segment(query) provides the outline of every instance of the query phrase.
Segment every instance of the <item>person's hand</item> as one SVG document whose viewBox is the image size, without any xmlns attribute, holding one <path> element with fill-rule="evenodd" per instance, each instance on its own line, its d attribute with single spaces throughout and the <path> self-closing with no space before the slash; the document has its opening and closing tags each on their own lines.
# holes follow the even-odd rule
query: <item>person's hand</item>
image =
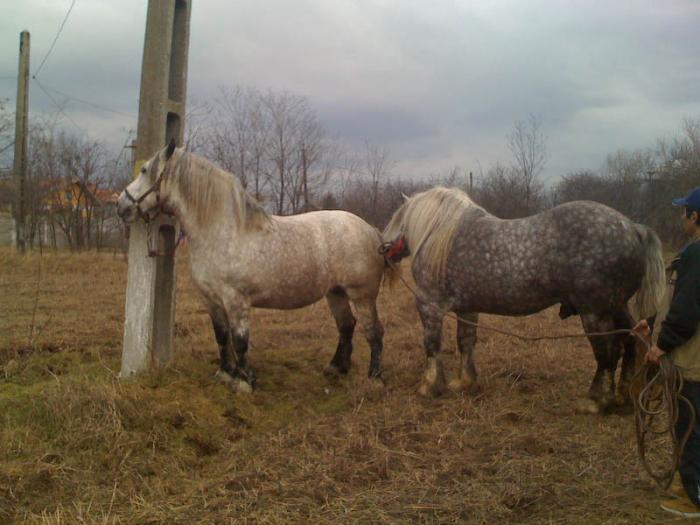
<svg viewBox="0 0 700 525">
<path fill-rule="evenodd" d="M 666 353 L 660 349 L 656 345 L 652 345 L 648 352 L 645 355 L 645 363 L 650 363 L 658 365 L 659 363 L 659 359 Z"/>
<path fill-rule="evenodd" d="M 651 329 L 648 324 L 646 319 L 642 319 L 631 329 L 640 335 L 647 339 L 651 336 Z"/>
</svg>

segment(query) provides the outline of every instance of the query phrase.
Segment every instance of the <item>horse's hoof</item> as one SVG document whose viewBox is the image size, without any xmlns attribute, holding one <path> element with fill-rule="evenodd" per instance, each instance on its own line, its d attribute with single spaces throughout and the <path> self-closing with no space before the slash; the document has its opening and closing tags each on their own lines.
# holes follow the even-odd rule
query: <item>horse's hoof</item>
<svg viewBox="0 0 700 525">
<path fill-rule="evenodd" d="M 245 394 L 251 394 L 253 391 L 253 387 L 247 382 L 239 378 L 234 378 L 231 383 L 231 388 L 234 393 Z"/>
<path fill-rule="evenodd" d="M 419 387 L 418 392 L 421 396 L 426 397 L 431 397 L 431 391 L 430 386 L 425 383 L 421 383 Z"/>
<path fill-rule="evenodd" d="M 371 390 L 378 391 L 383 391 L 385 387 L 385 382 L 381 376 L 373 376 L 369 377 L 367 382 Z"/>
<path fill-rule="evenodd" d="M 219 369 L 216 373 L 215 375 L 215 379 L 225 384 L 231 384 L 233 381 L 233 377 L 229 374 L 223 370 Z"/>
<path fill-rule="evenodd" d="M 347 374 L 347 372 L 343 373 L 339 368 L 332 364 L 329 364 L 324 368 L 323 373 L 327 379 L 334 380 L 338 379 L 342 376 Z"/>
<path fill-rule="evenodd" d="M 626 415 L 634 413 L 634 407 L 631 398 L 628 393 L 628 388 L 622 391 L 618 390 L 615 395 L 612 405 L 610 407 L 615 413 L 621 415 Z"/>
<path fill-rule="evenodd" d="M 589 398 L 585 398 L 580 400 L 577 404 L 576 411 L 583 414 L 588 414 L 597 415 L 603 412 L 601 405 L 597 402 Z"/>
<path fill-rule="evenodd" d="M 384 397 L 386 390 L 383 381 L 379 378 L 374 378 L 367 377 L 356 380 L 358 381 L 353 383 L 353 390 L 356 396 L 363 397 L 369 401 L 377 401 Z"/>
<path fill-rule="evenodd" d="M 425 372 L 418 393 L 426 397 L 436 397 L 442 395 L 446 389 L 446 383 L 444 373 L 441 362 L 433 358 L 428 358 Z"/>
<path fill-rule="evenodd" d="M 424 381 L 423 381 L 418 389 L 418 393 L 422 396 L 428 398 L 432 398 L 441 396 L 444 392 L 442 388 L 435 384 L 430 384 Z"/>
<path fill-rule="evenodd" d="M 632 401 L 628 391 L 622 391 L 618 390 L 615 395 L 614 404 L 619 407 L 632 406 Z"/>
<path fill-rule="evenodd" d="M 466 380 L 462 378 L 455 378 L 449 382 L 448 387 L 452 392 L 458 393 L 475 394 L 481 392 L 481 387 L 479 383 L 470 379 Z"/>
</svg>

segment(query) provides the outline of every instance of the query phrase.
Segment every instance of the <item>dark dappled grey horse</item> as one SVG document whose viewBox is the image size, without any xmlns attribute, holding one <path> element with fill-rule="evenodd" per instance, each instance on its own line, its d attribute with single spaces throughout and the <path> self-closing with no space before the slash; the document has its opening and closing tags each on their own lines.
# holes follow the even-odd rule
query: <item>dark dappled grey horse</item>
<svg viewBox="0 0 700 525">
<path fill-rule="evenodd" d="M 665 287 L 664 267 L 659 239 L 651 229 L 631 221 L 616 211 L 599 203 L 584 201 L 570 202 L 527 218 L 504 221 L 486 212 L 460 190 L 437 187 L 410 197 L 394 214 L 383 235 L 387 241 L 402 237 L 413 254 L 412 270 L 418 289 L 417 308 L 423 325 L 427 367 L 420 389 L 422 394 L 439 394 L 445 389 L 445 378 L 440 358 L 441 332 L 444 314 L 430 303 L 476 323 L 479 313 L 520 316 L 532 314 L 559 302 L 561 318 L 579 314 L 586 333 L 633 327 L 633 321 L 627 302 L 633 297 L 635 314 L 640 317 L 655 313 Z M 625 398 L 635 364 L 635 342 L 633 336 L 589 336 L 597 363 L 597 369 L 589 390 L 588 408 L 597 411 L 607 408 L 615 399 L 615 373 L 621 353 L 623 360 L 618 396 Z M 455 390 L 471 390 L 476 384 L 477 375 L 472 354 L 476 339 L 476 328 L 464 322 L 458 322 L 457 341 L 461 357 L 460 375 L 448 385 Z"/>
<path fill-rule="evenodd" d="M 254 384 L 254 375 L 247 359 L 250 311 L 252 307 L 284 309 L 294 309 L 311 304 L 325 297 L 336 322 L 339 340 L 335 354 L 326 371 L 332 374 L 347 374 L 351 363 L 352 339 L 357 315 L 371 350 L 369 377 L 379 377 L 383 330 L 376 311 L 376 299 L 387 268 L 377 249 L 381 242 L 380 232 L 349 212 L 328 210 L 283 217 L 268 214 L 244 189 L 235 177 L 206 160 L 171 144 L 143 165 L 137 178 L 122 192 L 117 203 L 119 214 L 127 223 L 142 217 L 147 220 L 163 210 L 174 214 L 187 232 L 191 274 L 211 317 L 220 352 L 219 378 L 231 383 L 235 391 L 249 392 Z"/>
</svg>

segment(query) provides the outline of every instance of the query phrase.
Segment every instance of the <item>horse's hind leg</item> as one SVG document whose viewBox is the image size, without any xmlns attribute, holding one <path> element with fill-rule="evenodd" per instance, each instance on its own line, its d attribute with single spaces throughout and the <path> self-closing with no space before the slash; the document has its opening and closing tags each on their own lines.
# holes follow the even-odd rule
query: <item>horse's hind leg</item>
<svg viewBox="0 0 700 525">
<path fill-rule="evenodd" d="M 623 406 L 627 406 L 631 404 L 630 393 L 630 386 L 634 375 L 636 371 L 637 351 L 637 341 L 635 336 L 629 335 L 619 335 L 617 344 L 621 344 L 623 349 L 621 373 L 615 398 L 616 404 Z M 631 329 L 635 323 L 626 306 L 624 309 L 614 315 L 615 329 Z"/>
<path fill-rule="evenodd" d="M 614 401 L 615 389 L 615 373 L 620 356 L 620 346 L 618 337 L 612 335 L 608 336 L 588 336 L 591 344 L 597 364 L 597 369 L 589 389 L 589 398 L 595 403 L 586 405 L 586 411 L 598 413 L 605 412 Z M 592 314 L 581 315 L 583 327 L 586 333 L 610 331 L 616 329 L 612 316 L 599 316 Z"/>
<path fill-rule="evenodd" d="M 371 350 L 370 365 L 369 363 L 368 377 L 373 378 L 380 378 L 382 373 L 381 364 L 381 357 L 383 346 L 383 342 L 384 328 L 378 317 L 376 306 L 376 295 L 363 293 L 349 289 L 347 293 L 355 308 L 357 316 L 363 328 L 366 338 Z"/>
<path fill-rule="evenodd" d="M 351 366 L 352 340 L 356 321 L 351 309 L 347 295 L 344 290 L 340 289 L 336 290 L 334 289 L 325 296 L 330 309 L 335 319 L 339 335 L 339 339 L 336 351 L 330 363 L 323 372 L 328 376 L 335 376 L 339 374 L 347 374 Z"/>
<path fill-rule="evenodd" d="M 427 360 L 426 368 L 423 379 L 419 388 L 419 394 L 426 396 L 436 396 L 442 394 L 445 390 L 445 377 L 443 367 L 440 356 L 441 346 L 442 327 L 444 314 L 427 303 L 417 300 L 417 309 L 423 325 L 424 331 L 424 344 Z"/>
<path fill-rule="evenodd" d="M 473 352 L 477 339 L 477 327 L 467 322 L 478 323 L 478 313 L 460 313 L 459 317 L 466 320 L 458 320 L 457 329 L 457 342 L 460 353 L 460 364 L 459 377 L 450 381 L 449 386 L 451 390 L 457 391 L 474 392 L 477 388 L 477 373 L 473 358 Z"/>
</svg>

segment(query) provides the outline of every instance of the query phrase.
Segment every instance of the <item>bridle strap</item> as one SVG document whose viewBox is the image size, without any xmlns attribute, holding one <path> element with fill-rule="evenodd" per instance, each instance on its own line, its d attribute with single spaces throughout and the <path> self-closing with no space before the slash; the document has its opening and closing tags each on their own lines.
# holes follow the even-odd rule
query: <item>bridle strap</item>
<svg viewBox="0 0 700 525">
<path fill-rule="evenodd" d="M 160 198 L 160 187 L 163 179 L 164 171 L 157 179 L 153 185 L 146 191 L 140 197 L 136 198 L 129 192 L 127 188 L 124 189 L 125 194 L 130 201 L 135 205 L 139 217 L 143 218 L 145 222 L 148 222 L 164 212 Z M 144 210 L 141 208 L 141 204 L 147 196 L 155 192 L 156 196 L 156 204 L 148 209 Z M 151 217 L 148 215 L 154 209 L 156 210 L 156 214 Z"/>
<path fill-rule="evenodd" d="M 124 189 L 125 194 L 130 201 L 135 205 L 138 215 L 147 223 L 160 215 L 161 213 L 170 216 L 174 215 L 167 210 L 163 208 L 163 204 L 160 198 L 160 187 L 165 175 L 165 169 L 164 169 L 151 187 L 145 192 L 140 197 L 136 198 L 129 192 L 127 188 Z M 141 204 L 147 196 L 154 192 L 156 193 L 156 204 L 146 210 L 141 209 Z M 169 170 L 171 171 L 180 164 L 185 156 L 183 153 L 177 161 L 174 167 Z M 149 212 L 156 210 L 156 212 L 153 216 L 149 216 Z"/>
</svg>

